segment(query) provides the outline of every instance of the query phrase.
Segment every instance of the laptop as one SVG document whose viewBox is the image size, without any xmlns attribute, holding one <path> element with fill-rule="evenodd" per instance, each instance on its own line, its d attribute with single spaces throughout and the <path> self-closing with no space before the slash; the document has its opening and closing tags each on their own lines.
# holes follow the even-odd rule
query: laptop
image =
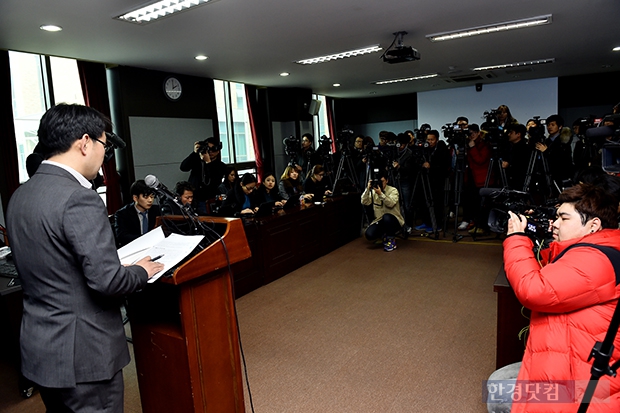
<svg viewBox="0 0 620 413">
<path fill-rule="evenodd" d="M 261 204 L 258 209 L 254 214 L 254 217 L 262 217 L 271 215 L 273 213 L 273 209 L 275 206 L 276 201 L 269 201 L 271 202 L 266 202 Z"/>
</svg>

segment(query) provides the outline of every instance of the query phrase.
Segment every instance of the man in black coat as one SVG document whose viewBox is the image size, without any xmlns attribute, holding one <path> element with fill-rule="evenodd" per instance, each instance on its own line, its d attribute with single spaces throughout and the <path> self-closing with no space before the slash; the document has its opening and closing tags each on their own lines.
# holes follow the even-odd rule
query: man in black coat
<svg viewBox="0 0 620 413">
<path fill-rule="evenodd" d="M 210 137 L 203 141 L 194 142 L 194 151 L 184 159 L 180 166 L 180 170 L 186 172 L 191 172 L 188 181 L 195 187 L 194 196 L 197 203 L 198 214 L 206 214 L 206 201 L 215 198 L 219 193 L 218 188 L 226 174 L 226 165 L 221 160 L 222 143 L 214 137 Z"/>
<path fill-rule="evenodd" d="M 117 244 L 123 246 L 140 237 L 140 236 L 154 228 L 157 216 L 161 215 L 159 206 L 153 204 L 155 197 L 154 189 L 147 186 L 144 180 L 138 180 L 132 184 L 130 191 L 133 202 L 119 209 L 115 214 L 115 221 L 114 225 Z"/>
</svg>

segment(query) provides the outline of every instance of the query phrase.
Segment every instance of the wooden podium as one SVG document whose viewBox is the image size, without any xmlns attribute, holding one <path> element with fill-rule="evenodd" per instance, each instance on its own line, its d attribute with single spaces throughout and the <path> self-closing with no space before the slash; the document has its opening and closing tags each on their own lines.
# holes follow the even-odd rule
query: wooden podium
<svg viewBox="0 0 620 413">
<path fill-rule="evenodd" d="M 171 278 L 163 277 L 129 299 L 129 312 L 143 413 L 194 412 L 222 413 L 245 411 L 237 323 L 229 264 L 248 259 L 251 255 L 241 220 L 224 218 L 201 217 L 202 221 L 213 223 L 224 242 L 216 241 L 177 268 Z M 182 221 L 182 217 L 168 216 L 165 220 Z"/>
</svg>

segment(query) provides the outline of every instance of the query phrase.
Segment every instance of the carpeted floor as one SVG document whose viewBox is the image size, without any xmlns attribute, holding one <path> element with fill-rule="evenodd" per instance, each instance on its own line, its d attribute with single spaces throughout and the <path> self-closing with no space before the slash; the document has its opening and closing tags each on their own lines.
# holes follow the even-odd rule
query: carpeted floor
<svg viewBox="0 0 620 413">
<path fill-rule="evenodd" d="M 501 248 L 500 244 L 438 242 L 419 238 L 400 242 L 397 251 L 385 254 L 380 247 L 359 239 L 271 284 L 237 300 L 239 320 L 255 411 L 259 413 L 282 412 L 443 412 L 452 411 L 483 412 L 487 410 L 481 400 L 482 381 L 494 370 L 495 360 L 496 300 L 492 285 L 501 264 Z"/>
<path fill-rule="evenodd" d="M 399 241 L 397 251 L 385 254 L 380 245 L 371 244 L 360 238 L 324 257 L 237 300 L 238 315 L 255 413 L 378 412 L 486 412 L 481 396 L 482 383 L 495 368 L 496 299 L 492 284 L 501 264 L 501 246 L 499 242 L 433 241 L 422 237 Z M 36 413 L 45 411 L 38 394 L 28 400 L 21 400 L 15 388 L 16 373 L 10 365 L 3 363 L 0 367 L 0 411 L 8 413 Z M 125 413 L 141 412 L 134 362 L 124 369 L 126 389 Z M 246 411 L 251 412 L 249 398 L 246 391 Z"/>
</svg>

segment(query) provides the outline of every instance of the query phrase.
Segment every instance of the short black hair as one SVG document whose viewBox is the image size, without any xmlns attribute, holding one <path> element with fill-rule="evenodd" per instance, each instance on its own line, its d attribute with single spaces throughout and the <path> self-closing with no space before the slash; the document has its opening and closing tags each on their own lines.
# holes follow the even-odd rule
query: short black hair
<svg viewBox="0 0 620 413">
<path fill-rule="evenodd" d="M 135 181 L 131 186 L 130 189 L 130 193 L 132 197 L 134 196 L 138 196 L 142 195 L 146 197 L 151 195 L 155 193 L 155 190 L 147 185 L 143 179 Z"/>
<path fill-rule="evenodd" d="M 427 134 L 427 136 L 430 135 L 434 135 L 439 141 L 440 135 L 440 134 L 438 130 L 436 130 L 432 129 L 434 130 L 429 130 Z"/>
<path fill-rule="evenodd" d="M 466 123 L 470 123 L 469 122 L 468 118 L 463 116 L 459 116 L 458 118 L 457 116 L 456 123 L 458 123 L 460 121 L 465 121 Z"/>
<path fill-rule="evenodd" d="M 551 122 L 555 122 L 557 126 L 561 127 L 560 128 L 564 126 L 564 120 L 560 115 L 556 114 L 550 116 L 546 119 L 546 123 L 547 125 Z"/>
<path fill-rule="evenodd" d="M 244 186 L 249 184 L 250 183 L 255 183 L 257 182 L 257 178 L 251 173 L 245 173 L 242 177 L 240 183 L 240 184 Z"/>
<path fill-rule="evenodd" d="M 527 133 L 527 129 L 525 125 L 519 124 L 510 124 L 507 129 L 510 133 L 510 131 L 514 131 L 517 133 L 521 135 L 521 137 L 525 137 Z"/>
<path fill-rule="evenodd" d="M 195 190 L 194 186 L 190 183 L 187 181 L 180 181 L 176 183 L 175 188 L 175 193 L 180 196 L 184 194 L 185 191 L 189 191 L 194 192 Z"/>
<path fill-rule="evenodd" d="M 41 118 L 38 131 L 39 142 L 46 148 L 48 158 L 55 155 L 66 153 L 75 141 L 81 139 L 86 133 L 92 139 L 98 139 L 103 133 L 110 122 L 105 116 L 95 109 L 82 105 L 61 103 L 49 109 Z"/>
</svg>

